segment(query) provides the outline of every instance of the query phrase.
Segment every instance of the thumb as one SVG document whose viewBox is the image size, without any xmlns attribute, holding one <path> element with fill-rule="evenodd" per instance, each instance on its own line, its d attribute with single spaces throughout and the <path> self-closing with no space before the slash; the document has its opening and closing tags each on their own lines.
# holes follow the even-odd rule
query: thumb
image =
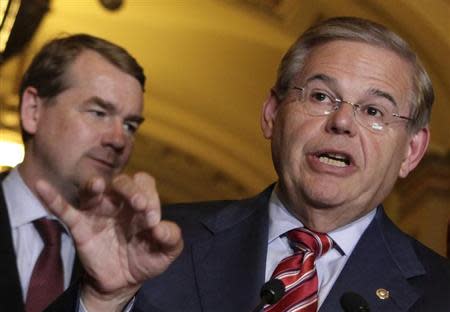
<svg viewBox="0 0 450 312">
<path fill-rule="evenodd" d="M 36 188 L 38 195 L 41 199 L 50 212 L 54 214 L 57 217 L 70 229 L 77 223 L 80 217 L 80 212 L 68 203 L 54 187 L 53 187 L 47 182 L 43 180 L 39 180 L 36 184 Z"/>
</svg>

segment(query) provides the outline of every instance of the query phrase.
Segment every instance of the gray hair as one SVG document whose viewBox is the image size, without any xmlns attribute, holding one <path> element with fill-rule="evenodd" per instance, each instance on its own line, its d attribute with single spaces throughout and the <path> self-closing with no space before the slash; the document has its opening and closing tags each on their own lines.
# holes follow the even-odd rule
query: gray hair
<svg viewBox="0 0 450 312">
<path fill-rule="evenodd" d="M 283 58 L 278 69 L 278 73 L 277 80 L 274 87 L 274 92 L 277 94 L 278 100 L 283 101 L 286 97 L 295 77 L 302 69 L 308 56 L 315 47 L 336 40 L 342 40 L 362 42 L 388 49 L 394 52 L 411 64 L 414 73 L 411 105 L 412 109 L 410 115 L 413 120 L 409 122 L 409 130 L 414 133 L 427 126 L 430 119 L 432 105 L 434 101 L 434 93 L 431 81 L 419 58 L 406 41 L 399 36 L 382 25 L 376 23 L 365 19 L 353 17 L 334 17 L 318 23 L 312 26 L 304 32 L 290 48 Z"/>
</svg>

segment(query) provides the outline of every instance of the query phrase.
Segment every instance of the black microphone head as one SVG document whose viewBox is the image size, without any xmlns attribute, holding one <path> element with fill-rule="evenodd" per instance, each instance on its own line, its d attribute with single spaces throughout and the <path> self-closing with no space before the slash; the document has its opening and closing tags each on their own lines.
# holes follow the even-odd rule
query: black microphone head
<svg viewBox="0 0 450 312">
<path fill-rule="evenodd" d="M 260 293 L 261 300 L 268 304 L 273 304 L 279 301 L 283 296 L 285 292 L 285 286 L 283 282 L 281 280 L 277 279 L 272 279 L 265 283 L 262 287 Z"/>
<path fill-rule="evenodd" d="M 352 292 L 346 292 L 341 296 L 340 303 L 345 312 L 370 312 L 369 306 L 366 300 L 360 295 L 356 293 Z"/>
</svg>

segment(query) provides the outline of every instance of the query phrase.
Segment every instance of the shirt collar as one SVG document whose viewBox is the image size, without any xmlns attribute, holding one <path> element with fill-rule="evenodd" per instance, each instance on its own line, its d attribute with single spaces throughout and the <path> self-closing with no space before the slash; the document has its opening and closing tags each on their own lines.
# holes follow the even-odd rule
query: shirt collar
<svg viewBox="0 0 450 312">
<path fill-rule="evenodd" d="M 300 227 L 304 227 L 301 221 L 294 217 L 286 208 L 280 200 L 276 193 L 275 188 L 271 195 L 269 202 L 269 226 L 268 243 L 270 243 L 288 231 Z"/>
<path fill-rule="evenodd" d="M 16 166 L 3 181 L 3 186 L 7 207 L 12 228 L 20 227 L 22 225 L 32 222 L 37 219 L 50 216 L 49 213 L 39 200 L 28 187 L 23 180 Z"/>
<path fill-rule="evenodd" d="M 274 188 L 269 201 L 269 230 L 268 243 L 270 243 L 288 231 L 300 227 L 304 227 L 303 223 L 288 211 L 278 197 Z M 373 219 L 376 213 L 376 209 L 372 209 L 371 211 L 362 217 L 350 223 L 332 231 L 327 234 L 331 237 L 338 248 L 337 249 L 347 255 L 351 254 L 359 239 Z"/>
</svg>

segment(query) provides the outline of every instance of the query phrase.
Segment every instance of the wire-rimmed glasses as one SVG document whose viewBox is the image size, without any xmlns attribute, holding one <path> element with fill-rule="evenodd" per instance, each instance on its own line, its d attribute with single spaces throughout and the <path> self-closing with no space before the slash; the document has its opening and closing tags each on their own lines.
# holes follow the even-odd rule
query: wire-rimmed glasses
<svg viewBox="0 0 450 312">
<path fill-rule="evenodd" d="M 299 91 L 298 101 L 302 103 L 306 112 L 312 116 L 326 116 L 338 110 L 343 103 L 346 103 L 352 106 L 355 119 L 360 125 L 376 132 L 383 131 L 391 122 L 404 120 L 409 121 L 414 120 L 409 117 L 400 115 L 398 112 L 398 107 L 387 99 L 380 97 L 370 101 L 361 103 L 354 103 L 337 98 L 328 91 L 320 88 L 313 88 L 307 85 L 304 87 L 298 87 L 294 86 L 293 89 Z"/>
</svg>

